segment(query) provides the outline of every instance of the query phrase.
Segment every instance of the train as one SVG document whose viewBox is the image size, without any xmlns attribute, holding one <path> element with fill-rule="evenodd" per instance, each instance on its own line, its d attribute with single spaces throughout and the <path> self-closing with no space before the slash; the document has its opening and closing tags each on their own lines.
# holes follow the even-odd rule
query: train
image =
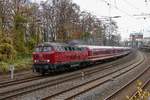
<svg viewBox="0 0 150 100">
<path fill-rule="evenodd" d="M 106 60 L 114 58 L 117 58 L 128 54 L 131 52 L 131 48 L 127 47 L 122 47 L 108 46 L 104 46 L 86 45 L 71 45 L 63 43 L 55 43 L 49 42 L 45 42 L 40 44 L 35 47 L 35 51 L 32 53 L 33 61 L 33 65 L 32 67 L 33 71 L 43 75 L 47 73 L 51 73 L 56 72 L 69 70 L 73 68 L 78 68 L 82 67 Z"/>
</svg>

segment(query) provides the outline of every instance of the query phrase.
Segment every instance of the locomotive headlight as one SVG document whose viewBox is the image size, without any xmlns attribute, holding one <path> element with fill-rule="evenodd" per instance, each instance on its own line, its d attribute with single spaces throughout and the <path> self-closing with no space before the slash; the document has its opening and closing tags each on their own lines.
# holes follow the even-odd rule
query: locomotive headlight
<svg viewBox="0 0 150 100">
<path fill-rule="evenodd" d="M 50 60 L 47 60 L 47 62 L 50 62 Z"/>
<path fill-rule="evenodd" d="M 35 64 L 37 61 L 38 60 L 34 60 Z"/>
</svg>

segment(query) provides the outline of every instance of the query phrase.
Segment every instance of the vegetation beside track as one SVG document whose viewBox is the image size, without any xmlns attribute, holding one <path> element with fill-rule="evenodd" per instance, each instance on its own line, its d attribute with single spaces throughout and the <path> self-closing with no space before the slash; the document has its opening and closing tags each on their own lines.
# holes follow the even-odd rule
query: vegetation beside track
<svg viewBox="0 0 150 100">
<path fill-rule="evenodd" d="M 145 91 L 147 90 L 142 89 L 142 83 L 143 82 L 139 81 L 137 83 L 137 95 L 131 97 L 127 96 L 126 95 L 127 100 L 149 100 L 150 96 L 150 91 Z"/>
<path fill-rule="evenodd" d="M 31 69 L 32 63 L 31 55 L 26 55 L 26 56 L 22 54 L 21 55 L 17 55 L 17 57 L 15 59 L 11 60 L 4 61 L 0 62 L 0 74 L 7 74 L 9 71 L 9 67 L 10 65 L 14 65 L 15 69 L 15 73 L 16 72 L 24 70 L 28 70 Z"/>
</svg>

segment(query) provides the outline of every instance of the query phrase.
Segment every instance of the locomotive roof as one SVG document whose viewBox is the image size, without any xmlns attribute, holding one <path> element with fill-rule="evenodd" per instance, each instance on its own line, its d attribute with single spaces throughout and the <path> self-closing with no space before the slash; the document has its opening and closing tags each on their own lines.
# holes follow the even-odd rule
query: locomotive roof
<svg viewBox="0 0 150 100">
<path fill-rule="evenodd" d="M 38 45 L 39 46 L 68 46 L 68 45 L 64 43 L 59 43 L 49 42 L 45 42 Z"/>
<path fill-rule="evenodd" d="M 81 47 L 85 47 L 91 49 L 131 49 L 128 47 L 123 47 L 109 46 L 102 46 L 88 45 L 74 45 L 74 46 Z M 38 45 L 39 46 L 73 46 L 71 45 L 64 43 L 59 43 L 49 42 L 45 42 Z"/>
</svg>

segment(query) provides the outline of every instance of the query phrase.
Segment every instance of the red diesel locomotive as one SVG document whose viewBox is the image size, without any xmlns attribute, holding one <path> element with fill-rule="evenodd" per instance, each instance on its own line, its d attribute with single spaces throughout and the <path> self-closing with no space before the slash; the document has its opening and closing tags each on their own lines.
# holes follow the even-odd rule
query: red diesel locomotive
<svg viewBox="0 0 150 100">
<path fill-rule="evenodd" d="M 84 49 L 86 48 L 82 48 L 75 46 L 70 46 L 66 44 L 58 43 L 47 43 L 49 42 L 41 44 L 36 47 L 35 52 L 33 52 L 33 59 L 34 63 L 33 66 L 33 70 L 42 74 L 48 73 L 49 72 L 53 72 L 62 70 L 66 70 L 70 68 L 70 67 L 74 67 L 79 66 L 79 64 L 87 63 L 88 61 L 88 50 Z"/>
<path fill-rule="evenodd" d="M 115 47 L 97 46 L 81 45 L 71 46 L 66 44 L 60 43 L 54 43 L 46 42 L 41 44 L 40 44 L 35 48 L 35 52 L 33 52 L 33 71 L 35 71 L 41 74 L 43 74 L 53 72 L 62 71 L 67 70 L 73 67 L 81 67 L 81 66 L 93 63 L 107 59 L 119 57 L 127 54 L 130 52 L 130 48 L 120 47 Z"/>
</svg>

